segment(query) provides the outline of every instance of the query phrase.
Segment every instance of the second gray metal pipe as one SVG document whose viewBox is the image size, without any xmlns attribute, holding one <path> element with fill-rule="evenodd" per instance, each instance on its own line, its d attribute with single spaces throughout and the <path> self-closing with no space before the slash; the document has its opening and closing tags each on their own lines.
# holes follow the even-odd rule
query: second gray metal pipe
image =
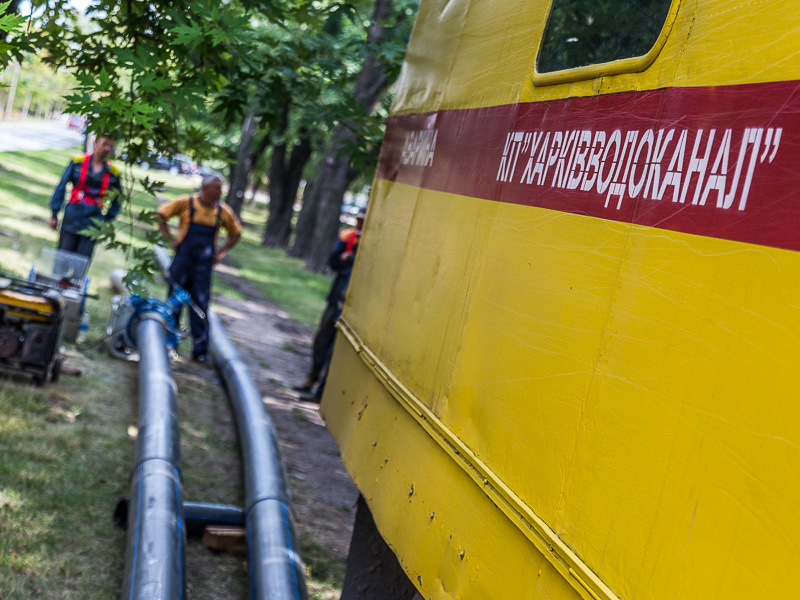
<svg viewBox="0 0 800 600">
<path fill-rule="evenodd" d="M 286 479 L 275 430 L 263 404 L 261 395 L 236 349 L 229 339 L 215 313 L 209 312 L 210 352 L 230 397 L 238 428 L 243 459 L 245 494 L 244 508 L 246 516 L 251 592 L 251 598 L 277 600 L 306 600 L 307 594 L 303 566 L 295 533 L 286 484 Z"/>
<path fill-rule="evenodd" d="M 183 524 L 182 492 L 180 474 L 180 439 L 175 389 L 166 348 L 166 337 L 163 325 L 157 315 L 143 315 L 137 326 L 137 337 L 141 357 L 139 365 L 139 421 L 134 470 L 131 478 L 129 520 L 124 581 L 121 596 L 122 600 L 181 599 L 185 596 L 185 532 Z"/>
</svg>

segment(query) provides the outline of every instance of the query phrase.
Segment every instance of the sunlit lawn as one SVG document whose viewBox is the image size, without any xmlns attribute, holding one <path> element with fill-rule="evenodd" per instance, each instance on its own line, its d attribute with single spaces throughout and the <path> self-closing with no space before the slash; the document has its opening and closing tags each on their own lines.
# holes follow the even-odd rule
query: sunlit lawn
<svg viewBox="0 0 800 600">
<path fill-rule="evenodd" d="M 112 294 L 107 283 L 111 270 L 126 267 L 124 253 L 97 249 L 91 265 L 92 289 L 101 299 L 91 301 L 91 331 L 83 346 L 65 346 L 66 364 L 83 372 L 80 377 L 63 376 L 59 383 L 33 389 L 26 380 L 0 377 L 0 599 L 105 599 L 119 596 L 124 566 L 125 532 L 113 525 L 111 516 L 117 500 L 127 494 L 135 440 L 129 433 L 137 421 L 137 365 L 109 358 L 102 345 Z M 238 474 L 238 443 L 226 400 L 211 378 L 184 366 L 178 378 L 185 497 L 193 500 L 241 504 Z M 0 268 L 25 276 L 43 248 L 55 246 L 57 233 L 49 229 L 49 199 L 62 171 L 78 150 L 0 153 Z M 248 280 L 296 318 L 310 324 L 318 319 L 329 280 L 303 272 L 301 262 L 285 258 L 281 252 L 261 249 L 258 238 L 267 214 L 262 206 L 244 215 L 253 224 L 241 245 L 230 254 L 229 271 Z M 244 557 L 230 554 L 213 555 L 195 542 L 189 546 L 187 562 L 192 598 L 244 598 L 248 592 Z M 196 187 L 198 182 L 158 171 L 132 171 L 168 183 L 162 197 L 167 200 Z M 156 208 L 156 200 L 142 193 L 135 195 L 131 211 L 119 219 L 132 225 L 130 238 L 138 244 L 144 227 L 133 219 L 139 210 Z M 309 581 L 315 597 L 335 597 L 330 585 L 324 581 Z M 235 289 L 235 285 L 218 283 L 217 293 Z"/>
</svg>

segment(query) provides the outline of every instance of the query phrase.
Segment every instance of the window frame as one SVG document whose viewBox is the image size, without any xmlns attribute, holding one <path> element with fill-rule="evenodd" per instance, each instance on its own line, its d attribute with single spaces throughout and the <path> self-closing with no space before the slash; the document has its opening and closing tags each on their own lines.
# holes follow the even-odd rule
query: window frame
<svg viewBox="0 0 800 600">
<path fill-rule="evenodd" d="M 674 25 L 682 0 L 672 0 L 664 23 L 654 44 L 646 54 L 608 62 L 543 73 L 538 72 L 538 61 L 545 34 L 553 6 L 557 0 L 550 0 L 547 11 L 547 20 L 541 32 L 536 50 L 536 59 L 534 63 L 532 78 L 534 86 L 539 87 L 588 80 L 608 76 L 630 73 L 637 73 L 646 70 L 655 60 L 663 48 Z"/>
</svg>

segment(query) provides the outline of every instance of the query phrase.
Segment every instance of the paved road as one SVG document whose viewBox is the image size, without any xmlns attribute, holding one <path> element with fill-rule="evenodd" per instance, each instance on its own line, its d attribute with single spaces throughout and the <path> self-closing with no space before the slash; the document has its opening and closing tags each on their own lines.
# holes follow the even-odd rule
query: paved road
<svg viewBox="0 0 800 600">
<path fill-rule="evenodd" d="M 70 148 L 83 145 L 83 136 L 74 129 L 69 129 L 64 121 L 55 121 L 24 120 L 26 121 L 0 121 L 0 152 L 19 150 L 37 150 Z"/>
</svg>

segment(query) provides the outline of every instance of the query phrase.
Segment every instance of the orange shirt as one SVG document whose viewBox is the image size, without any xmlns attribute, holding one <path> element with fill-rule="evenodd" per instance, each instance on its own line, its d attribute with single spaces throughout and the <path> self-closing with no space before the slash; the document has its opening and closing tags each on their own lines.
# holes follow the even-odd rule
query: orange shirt
<svg viewBox="0 0 800 600">
<path fill-rule="evenodd" d="M 194 213 L 194 223 L 215 227 L 217 216 L 217 206 L 221 207 L 220 220 L 220 227 L 225 229 L 228 237 L 235 236 L 241 233 L 242 228 L 239 221 L 230 207 L 225 204 L 216 204 L 209 209 L 199 201 L 197 193 L 180 197 L 168 203 L 161 205 L 156 213 L 167 220 L 175 216 L 179 216 L 179 230 L 177 238 L 179 242 L 183 240 L 189 228 L 189 199 L 193 197 Z"/>
</svg>

